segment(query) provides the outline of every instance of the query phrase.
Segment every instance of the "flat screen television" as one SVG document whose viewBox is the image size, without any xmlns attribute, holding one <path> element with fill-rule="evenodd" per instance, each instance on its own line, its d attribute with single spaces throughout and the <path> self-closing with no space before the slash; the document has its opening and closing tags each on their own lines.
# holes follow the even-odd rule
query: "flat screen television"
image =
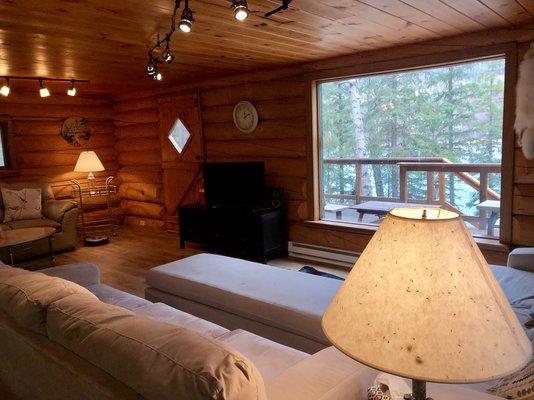
<svg viewBox="0 0 534 400">
<path fill-rule="evenodd" d="M 263 200 L 265 195 L 265 170 L 263 162 L 230 162 L 226 163 L 203 163 L 203 172 L 206 202 L 209 207 L 232 206 L 241 206 L 245 205 L 252 206 L 260 204 Z"/>
</svg>

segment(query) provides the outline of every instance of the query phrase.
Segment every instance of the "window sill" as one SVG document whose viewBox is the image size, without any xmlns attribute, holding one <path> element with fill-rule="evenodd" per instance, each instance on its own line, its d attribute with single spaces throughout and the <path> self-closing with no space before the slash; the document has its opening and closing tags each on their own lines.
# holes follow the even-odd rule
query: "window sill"
<svg viewBox="0 0 534 400">
<path fill-rule="evenodd" d="M 303 222 L 308 226 L 315 228 L 341 232 L 346 232 L 354 234 L 358 234 L 372 236 L 377 230 L 379 226 L 373 226 L 361 224 L 348 223 L 328 220 L 319 220 L 315 221 L 309 220 Z M 481 249 L 496 252 L 508 253 L 510 251 L 510 247 L 506 244 L 500 243 L 498 239 L 474 237 L 475 241 Z"/>
</svg>

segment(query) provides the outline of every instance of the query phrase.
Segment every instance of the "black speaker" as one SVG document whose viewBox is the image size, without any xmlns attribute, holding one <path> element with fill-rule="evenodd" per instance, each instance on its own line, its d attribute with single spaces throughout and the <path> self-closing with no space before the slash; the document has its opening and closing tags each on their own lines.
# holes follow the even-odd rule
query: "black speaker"
<svg viewBox="0 0 534 400">
<path fill-rule="evenodd" d="M 277 210 L 281 209 L 285 209 L 285 205 L 284 192 L 283 188 L 266 188 L 265 203 L 266 206 Z"/>
</svg>

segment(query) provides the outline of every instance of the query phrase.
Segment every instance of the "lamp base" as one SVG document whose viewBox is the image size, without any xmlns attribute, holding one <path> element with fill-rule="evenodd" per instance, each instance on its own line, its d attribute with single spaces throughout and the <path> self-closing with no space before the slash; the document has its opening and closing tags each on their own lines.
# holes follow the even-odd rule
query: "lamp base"
<svg viewBox="0 0 534 400">
<path fill-rule="evenodd" d="M 416 380 L 412 380 L 412 394 L 405 394 L 404 396 L 404 400 L 432 400 L 431 398 L 427 398 L 426 395 L 426 382 L 424 381 Z"/>
</svg>

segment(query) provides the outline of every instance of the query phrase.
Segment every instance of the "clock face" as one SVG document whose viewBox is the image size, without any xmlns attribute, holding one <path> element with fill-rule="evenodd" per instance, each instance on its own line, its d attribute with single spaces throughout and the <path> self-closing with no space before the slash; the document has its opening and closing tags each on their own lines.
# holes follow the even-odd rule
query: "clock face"
<svg viewBox="0 0 534 400">
<path fill-rule="evenodd" d="M 233 114 L 234 122 L 237 128 L 241 131 L 245 133 L 249 133 L 253 132 L 256 128 L 258 124 L 258 114 L 256 109 L 253 104 L 247 101 L 241 101 L 235 106 Z"/>
</svg>

